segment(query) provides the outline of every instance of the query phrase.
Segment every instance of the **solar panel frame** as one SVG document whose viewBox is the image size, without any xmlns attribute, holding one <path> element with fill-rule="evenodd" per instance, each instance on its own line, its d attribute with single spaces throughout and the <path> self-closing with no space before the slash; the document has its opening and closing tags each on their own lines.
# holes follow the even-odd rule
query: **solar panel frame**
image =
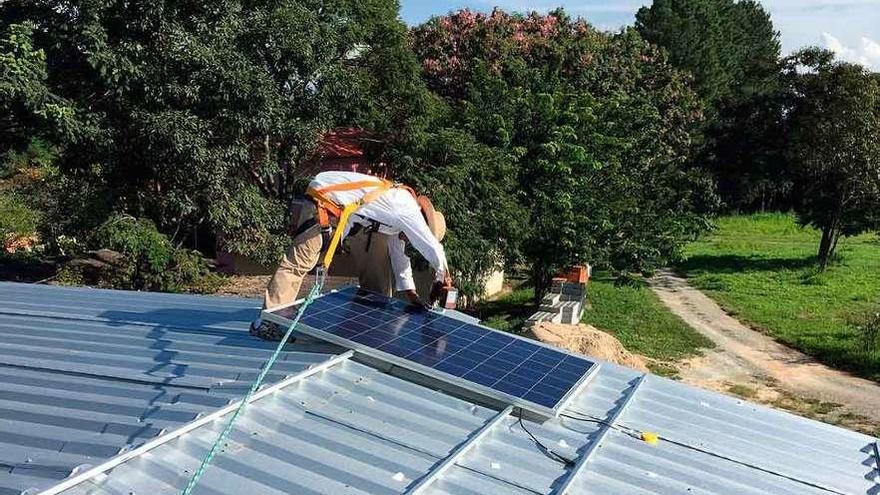
<svg viewBox="0 0 880 495">
<path fill-rule="evenodd" d="M 296 331 L 351 349 L 384 362 L 417 372 L 424 375 L 541 415 L 554 417 L 558 415 L 579 392 L 589 383 L 599 370 L 600 364 L 582 355 L 535 340 L 499 331 L 482 325 L 468 324 L 482 329 L 492 334 L 497 334 L 524 342 L 530 345 L 589 362 L 591 365 L 558 401 L 554 407 L 549 407 L 455 375 L 444 371 L 379 349 L 385 344 L 371 345 L 346 338 L 307 324 L 302 321 L 298 325 Z M 262 311 L 263 319 L 286 327 L 293 321 L 277 312 L 303 303 L 301 299 L 292 303 Z M 316 298 L 316 302 L 327 296 L 349 290 L 358 286 L 342 286 Z M 359 321 L 346 321 L 346 324 L 372 329 L 376 329 Z M 430 310 L 433 314 L 444 317 L 459 324 L 463 323 L 444 315 L 443 310 Z M 370 318 L 362 314 L 352 314 L 350 318 L 356 317 L 361 320 Z M 407 303 L 395 300 L 403 309 Z M 333 308 L 340 311 L 345 308 Z M 377 327 L 383 322 L 376 322 Z"/>
</svg>

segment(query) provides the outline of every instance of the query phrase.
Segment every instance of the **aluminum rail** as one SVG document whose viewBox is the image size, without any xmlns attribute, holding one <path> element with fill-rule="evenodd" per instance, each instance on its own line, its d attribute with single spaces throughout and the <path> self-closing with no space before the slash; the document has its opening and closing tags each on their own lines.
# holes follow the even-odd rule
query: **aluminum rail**
<svg viewBox="0 0 880 495">
<path fill-rule="evenodd" d="M 406 491 L 406 495 L 418 495 L 424 492 L 429 486 L 434 481 L 441 476 L 460 460 L 467 453 L 498 424 L 507 418 L 513 412 L 514 406 L 509 406 L 495 415 L 490 421 L 486 423 L 439 464 L 419 480 L 413 487 Z"/>
<path fill-rule="evenodd" d="M 646 380 L 648 375 L 644 373 L 631 388 L 630 392 L 626 397 L 623 402 L 605 424 L 601 424 L 601 429 L 598 435 L 591 443 L 587 449 L 572 468 L 568 476 L 558 491 L 554 492 L 560 495 L 567 495 L 571 489 L 580 472 L 583 471 L 595 453 L 604 441 L 607 435 L 612 429 L 611 425 L 616 425 L 617 421 L 622 417 L 628 406 L 632 401 L 641 386 Z"/>
<path fill-rule="evenodd" d="M 131 450 L 118 455 L 105 462 L 64 480 L 56 485 L 38 493 L 38 495 L 56 495 L 68 489 L 93 478 L 147 452 L 176 439 L 219 418 L 235 411 L 242 401 L 238 400 L 210 414 L 195 420 L 181 427 L 153 439 Z M 264 388 L 253 394 L 248 402 L 249 404 L 272 394 L 290 385 L 294 384 L 330 368 L 347 360 L 354 355 L 354 351 L 349 350 L 312 366 L 279 382 Z"/>
</svg>

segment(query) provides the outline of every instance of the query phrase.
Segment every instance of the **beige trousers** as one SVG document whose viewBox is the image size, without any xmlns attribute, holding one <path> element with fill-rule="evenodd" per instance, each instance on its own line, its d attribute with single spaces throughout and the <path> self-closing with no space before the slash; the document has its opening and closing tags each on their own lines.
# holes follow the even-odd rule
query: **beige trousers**
<svg viewBox="0 0 880 495">
<path fill-rule="evenodd" d="M 295 238 L 269 283 L 264 296 L 263 309 L 270 309 L 295 302 L 304 277 L 317 265 L 322 245 L 320 227 L 315 226 Z M 356 235 L 349 237 L 348 241 L 361 288 L 389 296 L 393 295 L 393 279 L 388 249 L 389 235 L 373 233 L 370 249 L 366 250 L 368 236 L 363 230 Z"/>
<path fill-rule="evenodd" d="M 271 309 L 283 305 L 289 304 L 295 301 L 305 275 L 317 265 L 322 245 L 320 226 L 316 225 L 294 238 L 291 246 L 285 254 L 280 264 L 269 283 L 264 296 L 263 309 Z"/>
<path fill-rule="evenodd" d="M 348 241 L 357 276 L 361 287 L 370 291 L 385 295 L 389 297 L 393 296 L 393 289 L 394 285 L 388 247 L 391 236 L 373 232 L 372 239 L 369 243 L 369 250 L 366 250 L 369 236 L 363 230 L 356 235 L 351 236 Z"/>
</svg>

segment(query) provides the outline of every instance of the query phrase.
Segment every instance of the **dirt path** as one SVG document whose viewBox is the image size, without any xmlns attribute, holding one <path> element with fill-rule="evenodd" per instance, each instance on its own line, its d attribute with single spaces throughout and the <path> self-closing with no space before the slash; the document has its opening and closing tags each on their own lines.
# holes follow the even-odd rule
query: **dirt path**
<svg viewBox="0 0 880 495">
<path fill-rule="evenodd" d="M 725 313 L 717 303 L 701 292 L 688 284 L 686 280 L 670 272 L 661 272 L 650 281 L 652 288 L 664 304 L 691 326 L 715 342 L 717 348 L 699 357 L 680 364 L 680 375 L 682 380 L 693 384 L 740 395 L 750 399 L 794 410 L 810 415 L 833 415 L 830 421 L 844 423 L 848 426 L 870 431 L 880 427 L 880 385 L 822 365 L 810 357 L 777 342 L 770 337 L 752 329 Z M 795 398 L 799 399 L 806 404 L 796 404 Z"/>
</svg>

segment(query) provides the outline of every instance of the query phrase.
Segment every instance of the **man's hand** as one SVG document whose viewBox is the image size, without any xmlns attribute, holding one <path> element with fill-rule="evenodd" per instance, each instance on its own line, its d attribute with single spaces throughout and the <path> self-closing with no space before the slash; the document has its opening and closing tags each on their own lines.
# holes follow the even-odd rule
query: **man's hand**
<svg viewBox="0 0 880 495">
<path fill-rule="evenodd" d="M 442 295 L 445 286 L 447 286 L 445 282 L 435 281 L 431 289 L 429 297 L 429 301 L 433 306 L 433 303 L 439 300 Z"/>
<path fill-rule="evenodd" d="M 426 309 L 431 309 L 431 305 L 423 301 L 415 290 L 405 290 L 404 294 L 406 298 L 412 305 Z"/>
</svg>

